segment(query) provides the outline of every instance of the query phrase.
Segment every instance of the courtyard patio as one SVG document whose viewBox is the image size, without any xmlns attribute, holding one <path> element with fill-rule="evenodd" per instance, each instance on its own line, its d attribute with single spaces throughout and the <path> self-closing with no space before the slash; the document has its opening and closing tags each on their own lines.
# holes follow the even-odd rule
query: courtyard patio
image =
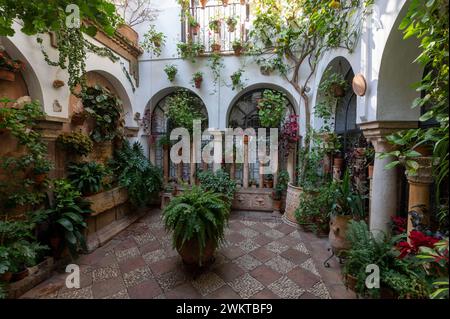
<svg viewBox="0 0 450 319">
<path fill-rule="evenodd" d="M 172 247 L 172 238 L 164 229 L 161 219 L 161 210 L 155 209 L 150 211 L 138 221 L 116 236 L 104 246 L 87 255 L 82 256 L 74 262 L 80 266 L 81 274 L 81 289 L 74 290 L 66 288 L 65 282 L 68 274 L 64 272 L 55 272 L 53 276 L 25 294 L 20 298 L 50 298 L 71 299 L 84 298 L 126 299 L 130 298 L 145 299 L 160 298 L 183 299 L 278 299 L 307 299 L 354 298 L 355 294 L 345 288 L 341 276 L 339 263 L 333 259 L 328 269 L 323 266 L 323 261 L 329 256 L 327 240 L 299 230 L 282 222 L 280 217 L 269 213 L 247 212 L 233 212 L 226 233 L 226 244 L 216 252 L 214 264 L 206 271 L 194 277 L 192 273 L 186 270 L 178 254 Z"/>
</svg>

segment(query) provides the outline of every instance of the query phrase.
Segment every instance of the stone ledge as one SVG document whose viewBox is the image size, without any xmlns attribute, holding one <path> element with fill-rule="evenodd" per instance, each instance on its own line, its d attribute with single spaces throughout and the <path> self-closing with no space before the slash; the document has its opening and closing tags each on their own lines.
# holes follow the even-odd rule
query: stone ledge
<svg viewBox="0 0 450 319">
<path fill-rule="evenodd" d="M 91 208 L 94 212 L 90 216 L 96 216 L 106 211 L 111 209 L 124 203 L 128 200 L 128 194 L 126 189 L 122 187 L 117 187 L 110 190 L 106 191 L 90 196 L 85 197 L 83 198 L 91 202 Z"/>
</svg>

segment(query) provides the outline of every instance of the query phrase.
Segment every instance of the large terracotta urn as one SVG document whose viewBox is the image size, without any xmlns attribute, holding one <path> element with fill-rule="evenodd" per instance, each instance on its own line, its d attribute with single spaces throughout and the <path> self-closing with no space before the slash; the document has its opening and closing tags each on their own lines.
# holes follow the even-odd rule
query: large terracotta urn
<svg viewBox="0 0 450 319">
<path fill-rule="evenodd" d="M 288 186 L 286 198 L 286 205 L 284 215 L 285 220 L 289 222 L 296 223 L 297 225 L 297 221 L 295 217 L 295 212 L 299 206 L 300 200 L 300 195 L 302 194 L 303 190 L 301 187 L 297 187 L 289 183 Z"/>
<path fill-rule="evenodd" d="M 199 253 L 200 248 L 197 239 L 191 239 L 184 244 L 181 248 L 177 247 L 178 252 L 182 258 L 183 262 L 186 266 L 194 268 L 199 267 L 207 266 L 209 264 L 213 261 L 213 257 L 216 247 L 212 241 L 208 241 L 202 255 L 201 262 L 199 259 Z"/>
<path fill-rule="evenodd" d="M 350 249 L 350 244 L 346 238 L 347 230 L 350 220 L 352 220 L 352 216 L 335 215 L 330 217 L 330 222 L 329 243 L 333 250 L 337 256 L 340 252 Z"/>
</svg>

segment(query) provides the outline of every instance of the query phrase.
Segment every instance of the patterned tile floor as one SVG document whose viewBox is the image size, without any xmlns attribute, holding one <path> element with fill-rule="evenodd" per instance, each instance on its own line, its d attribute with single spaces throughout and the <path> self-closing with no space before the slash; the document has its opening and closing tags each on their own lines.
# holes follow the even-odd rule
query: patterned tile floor
<svg viewBox="0 0 450 319">
<path fill-rule="evenodd" d="M 341 280 L 340 267 L 336 260 L 332 260 L 330 269 L 323 267 L 322 263 L 328 256 L 326 239 L 320 239 L 309 233 L 305 233 L 282 222 L 280 217 L 269 213 L 243 212 L 233 212 L 229 226 L 226 230 L 226 244 L 217 251 L 215 263 L 206 271 L 195 277 L 186 271 L 176 251 L 172 249 L 170 235 L 164 229 L 161 219 L 161 210 L 154 209 L 102 247 L 90 254 L 81 256 L 77 261 L 81 271 L 81 289 L 68 289 L 65 285 L 66 273 L 56 273 L 49 279 L 25 294 L 22 298 L 103 298 L 112 299 L 135 298 L 218 298 L 222 299 L 235 298 L 298 298 L 302 299 L 321 298 L 355 298 L 354 294 L 346 290 Z"/>
</svg>

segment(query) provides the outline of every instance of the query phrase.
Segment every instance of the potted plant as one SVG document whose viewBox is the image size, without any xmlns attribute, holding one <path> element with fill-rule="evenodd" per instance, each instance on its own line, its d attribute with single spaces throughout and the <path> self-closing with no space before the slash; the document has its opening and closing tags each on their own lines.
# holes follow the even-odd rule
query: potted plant
<svg viewBox="0 0 450 319">
<path fill-rule="evenodd" d="M 73 164 L 68 166 L 68 178 L 71 183 L 80 191 L 83 196 L 88 196 L 93 195 L 98 193 L 102 190 L 104 178 L 106 177 L 106 168 L 101 164 L 94 162 L 81 162 L 83 163 Z"/>
<path fill-rule="evenodd" d="M 166 134 L 162 136 L 161 136 L 159 140 L 158 141 L 159 146 L 160 146 L 165 150 L 169 149 L 170 145 L 171 147 L 172 141 L 170 139 L 170 135 Z"/>
<path fill-rule="evenodd" d="M 15 81 L 15 74 L 19 72 L 24 69 L 24 65 L 21 61 L 12 59 L 8 56 L 7 55 L 5 51 L 0 51 L 0 80 L 11 81 L 11 82 Z"/>
<path fill-rule="evenodd" d="M 177 50 L 181 58 L 185 60 L 189 60 L 193 63 L 195 63 L 195 58 L 204 53 L 205 49 L 204 45 L 190 41 L 186 42 L 181 42 L 177 44 Z"/>
<path fill-rule="evenodd" d="M 352 219 L 361 220 L 366 216 L 364 201 L 365 197 L 354 191 L 351 180 L 349 170 L 346 170 L 341 181 L 337 182 L 336 187 L 336 192 L 335 203 L 330 221 L 330 228 L 329 239 L 330 245 L 334 250 L 336 254 L 349 249 L 350 244 L 346 239 L 346 235 L 348 224 Z"/>
<path fill-rule="evenodd" d="M 234 195 L 236 191 L 236 182 L 230 178 L 229 174 L 220 168 L 217 172 L 205 171 L 200 172 L 197 176 L 200 183 L 201 188 L 206 191 L 212 191 L 218 193 L 222 195 L 224 200 L 231 205 Z"/>
<path fill-rule="evenodd" d="M 76 126 L 80 126 L 84 124 L 87 118 L 87 113 L 83 111 L 81 112 L 77 112 L 72 114 L 71 119 L 71 124 Z"/>
<path fill-rule="evenodd" d="M 264 179 L 264 187 L 267 188 L 273 188 L 273 175 L 271 174 L 267 174 Z"/>
<path fill-rule="evenodd" d="M 263 93 L 262 98 L 258 102 L 257 106 L 259 119 L 262 126 L 268 128 L 278 128 L 285 115 L 286 111 L 287 99 L 283 93 L 272 90 L 266 89 Z"/>
<path fill-rule="evenodd" d="M 220 194 L 211 191 L 207 192 L 197 186 L 193 186 L 192 189 L 186 191 L 171 200 L 164 210 L 163 216 L 165 228 L 173 232 L 173 245 L 180 255 L 185 264 L 194 268 L 202 267 L 212 262 L 214 252 L 224 239 L 224 230 L 227 224 L 229 216 L 229 207 L 223 200 Z"/>
<path fill-rule="evenodd" d="M 226 19 L 226 23 L 228 27 L 228 31 L 230 32 L 234 32 L 236 30 L 236 26 L 238 22 L 237 18 L 233 16 L 231 16 Z"/>
<path fill-rule="evenodd" d="M 72 132 L 70 133 L 61 133 L 56 140 L 57 145 L 63 149 L 71 155 L 88 156 L 93 150 L 93 142 L 89 136 L 81 132 Z"/>
<path fill-rule="evenodd" d="M 222 4 L 224 7 L 228 5 L 229 1 L 230 0 L 222 0 Z"/>
<path fill-rule="evenodd" d="M 200 0 L 200 3 L 203 10 L 206 6 L 208 1 L 209 0 Z"/>
<path fill-rule="evenodd" d="M 221 19 L 219 18 L 214 18 L 209 22 L 209 26 L 210 30 L 214 32 L 215 33 L 220 33 L 221 25 Z"/>
<path fill-rule="evenodd" d="M 211 45 L 211 49 L 213 53 L 217 54 L 221 52 L 221 44 L 216 42 L 215 43 L 215 39 L 214 41 Z"/>
<path fill-rule="evenodd" d="M 237 39 L 232 42 L 232 47 L 236 56 L 240 56 L 242 53 L 243 49 L 243 45 L 241 41 Z"/>
<path fill-rule="evenodd" d="M 230 76 L 232 83 L 232 89 L 235 90 L 242 90 L 244 86 L 244 84 L 241 79 L 244 72 L 244 70 L 243 69 L 239 69 Z"/>
<path fill-rule="evenodd" d="M 261 74 L 265 76 L 269 76 L 274 70 L 274 66 L 269 63 L 264 63 L 260 65 L 260 70 Z"/>
<path fill-rule="evenodd" d="M 36 184 L 41 185 L 47 178 L 48 172 L 52 169 L 52 165 L 49 161 L 44 159 L 35 164 L 34 168 L 33 169 L 33 178 Z"/>
<path fill-rule="evenodd" d="M 175 80 L 176 75 L 178 71 L 177 66 L 172 64 L 169 64 L 164 67 L 164 71 L 166 74 L 169 81 L 172 82 Z"/>
<path fill-rule="evenodd" d="M 195 88 L 200 89 L 203 79 L 203 72 L 199 71 L 193 74 L 192 82 L 194 83 Z"/>
<path fill-rule="evenodd" d="M 142 43 L 141 42 L 141 47 L 148 52 L 152 52 L 156 54 L 158 56 L 160 56 L 161 52 L 161 48 L 165 43 L 166 37 L 163 32 L 158 32 L 155 27 L 154 25 L 151 25 L 149 30 L 144 34 L 144 39 Z"/>
<path fill-rule="evenodd" d="M 190 15 L 188 19 L 189 26 L 192 31 L 193 36 L 194 35 L 197 35 L 200 31 L 200 23 L 196 20 L 194 16 Z"/>
</svg>

